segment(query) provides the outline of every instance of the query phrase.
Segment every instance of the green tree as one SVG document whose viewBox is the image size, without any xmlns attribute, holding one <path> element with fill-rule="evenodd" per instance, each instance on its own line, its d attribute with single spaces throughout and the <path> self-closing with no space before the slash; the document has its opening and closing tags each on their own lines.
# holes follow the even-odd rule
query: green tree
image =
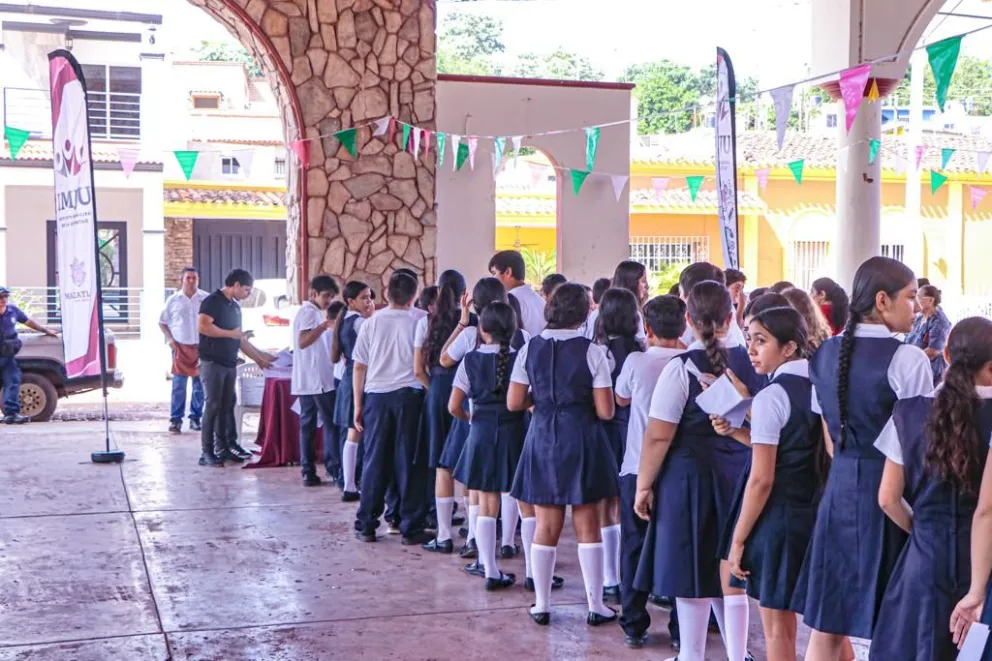
<svg viewBox="0 0 992 661">
<path fill-rule="evenodd" d="M 440 73 L 449 73 L 475 75 L 494 75 L 499 73 L 499 68 L 492 56 L 504 51 L 505 47 L 502 41 L 503 25 L 501 21 L 491 16 L 455 12 L 445 16 L 438 32 L 437 68 Z"/>
<path fill-rule="evenodd" d="M 233 62 L 240 62 L 245 64 L 249 75 L 255 77 L 262 76 L 262 70 L 251 54 L 244 46 L 231 42 L 214 42 L 203 40 L 198 47 L 192 51 L 197 60 L 202 61 Z"/>
<path fill-rule="evenodd" d="M 525 264 L 526 278 L 527 283 L 536 289 L 540 288 L 544 278 L 556 271 L 557 266 L 555 249 L 549 252 L 537 251 L 530 248 L 522 248 L 520 251 Z"/>
<path fill-rule="evenodd" d="M 575 53 L 570 53 L 559 47 L 554 52 L 544 55 L 540 55 L 536 53 L 527 53 L 520 55 L 508 72 L 511 76 L 530 78 L 585 80 L 598 81 L 603 79 L 603 72 L 595 68 L 588 58 Z"/>
<path fill-rule="evenodd" d="M 624 73 L 621 80 L 637 84 L 634 92 L 638 102 L 639 128 L 641 134 L 671 133 L 688 131 L 695 123 L 695 112 L 693 107 L 698 105 L 700 100 L 700 91 L 697 77 L 689 67 L 666 60 L 630 66 Z"/>
<path fill-rule="evenodd" d="M 992 116 L 992 63 L 973 56 L 960 56 L 948 92 L 948 100 L 964 103 L 970 114 L 982 116 Z M 901 83 L 886 101 L 897 106 L 908 106 L 910 102 L 910 71 L 907 71 Z M 931 69 L 928 65 L 925 72 L 923 97 L 925 105 L 936 106 L 936 88 Z"/>
</svg>

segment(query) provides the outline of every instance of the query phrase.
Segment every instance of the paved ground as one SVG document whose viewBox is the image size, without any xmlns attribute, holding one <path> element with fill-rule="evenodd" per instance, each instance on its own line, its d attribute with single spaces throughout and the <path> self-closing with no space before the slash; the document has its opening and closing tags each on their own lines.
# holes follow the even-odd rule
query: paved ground
<svg viewBox="0 0 992 661">
<path fill-rule="evenodd" d="M 113 438 L 128 454 L 123 467 L 91 465 L 88 453 L 103 443 L 102 423 L 69 421 L 2 429 L 0 438 L 0 661 L 51 659 L 140 661 L 158 659 L 235 660 L 370 659 L 424 660 L 589 659 L 663 659 L 670 656 L 666 612 L 654 609 L 651 647 L 638 653 L 624 649 L 619 627 L 587 628 L 583 591 L 573 538 L 562 543 L 557 572 L 567 578 L 566 589 L 555 594 L 552 626 L 539 629 L 525 615 L 531 596 L 518 587 L 495 595 L 484 592 L 480 581 L 463 574 L 458 558 L 431 556 L 389 537 L 374 545 L 361 544 L 350 535 L 354 506 L 342 504 L 335 488 L 303 489 L 296 469 L 210 469 L 197 467 L 198 439 L 192 435 L 170 436 L 162 432 L 167 414 L 154 405 L 117 408 Z M 751 650 L 761 660 L 760 622 L 753 614 Z M 718 636 L 711 636 L 709 659 L 726 659 Z M 87 407 L 66 407 L 62 417 L 93 418 Z M 523 575 L 523 558 L 505 563 L 504 569 Z"/>
</svg>

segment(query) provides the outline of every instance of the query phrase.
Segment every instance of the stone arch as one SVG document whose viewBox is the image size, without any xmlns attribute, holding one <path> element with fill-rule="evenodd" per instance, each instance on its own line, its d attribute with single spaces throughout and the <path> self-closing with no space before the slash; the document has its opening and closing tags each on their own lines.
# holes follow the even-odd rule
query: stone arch
<svg viewBox="0 0 992 661">
<path fill-rule="evenodd" d="M 291 156 L 287 161 L 288 223 L 287 267 L 290 291 L 301 297 L 309 276 L 326 271 L 342 280 L 364 279 L 380 294 L 392 270 L 403 265 L 422 273 L 428 282 L 434 278 L 434 227 L 436 223 L 433 151 L 416 159 L 388 140 L 373 137 L 369 122 L 387 115 L 431 131 L 435 122 L 435 9 L 432 0 L 187 0 L 212 15 L 255 56 L 272 87 L 284 118 L 286 143 L 302 138 L 311 139 L 309 165 Z M 354 159 L 336 138 L 321 136 L 359 126 Z"/>
</svg>

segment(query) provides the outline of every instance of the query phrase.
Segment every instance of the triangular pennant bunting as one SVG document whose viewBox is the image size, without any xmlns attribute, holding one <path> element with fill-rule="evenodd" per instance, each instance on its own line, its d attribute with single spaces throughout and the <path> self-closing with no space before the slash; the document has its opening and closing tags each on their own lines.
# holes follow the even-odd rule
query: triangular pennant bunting
<svg viewBox="0 0 992 661">
<path fill-rule="evenodd" d="M 984 173 L 987 167 L 989 159 L 991 153 L 987 151 L 980 151 L 976 153 L 977 165 L 977 169 L 979 174 Z"/>
<path fill-rule="evenodd" d="M 310 159 L 311 146 L 309 141 L 305 140 L 297 140 L 290 143 L 290 148 L 297 157 L 304 168 L 308 167 Z"/>
<path fill-rule="evenodd" d="M 389 129 L 391 123 L 392 117 L 386 116 L 374 121 L 373 137 L 378 137 L 386 134 Z"/>
<path fill-rule="evenodd" d="M 469 159 L 470 164 L 470 168 L 474 170 L 475 160 L 475 156 L 477 151 L 478 143 L 478 138 L 474 136 L 470 136 L 468 139 Z"/>
<path fill-rule="evenodd" d="M 174 154 L 185 176 L 186 180 L 190 179 L 199 155 L 199 152 L 190 150 L 176 150 Z"/>
<path fill-rule="evenodd" d="M 456 157 L 454 160 L 455 170 L 457 171 L 461 169 L 465 162 L 469 157 L 469 145 L 464 143 L 458 143 Z"/>
<path fill-rule="evenodd" d="M 660 201 L 663 193 L 666 191 L 670 182 L 670 178 L 666 177 L 657 177 L 652 179 L 652 187 L 653 187 L 656 200 Z"/>
<path fill-rule="evenodd" d="M 397 124 L 395 118 L 389 116 L 388 127 L 388 142 L 392 144 L 395 140 L 396 128 Z"/>
<path fill-rule="evenodd" d="M 930 65 L 936 85 L 936 97 L 940 111 L 944 111 L 949 87 L 956 65 L 960 51 L 962 37 L 958 36 L 933 43 L 926 47 Z"/>
<path fill-rule="evenodd" d="M 805 159 L 801 159 L 788 163 L 788 167 L 791 171 L 797 183 L 800 184 L 802 183 Z"/>
<path fill-rule="evenodd" d="M 625 187 L 629 178 L 628 176 L 620 175 L 612 175 L 611 178 L 616 201 L 619 202 Z"/>
<path fill-rule="evenodd" d="M 941 166 L 941 170 L 945 170 L 954 153 L 955 153 L 955 149 L 949 148 L 943 148 L 941 151 L 941 158 L 942 162 Z"/>
<path fill-rule="evenodd" d="M 871 72 L 871 64 L 867 63 L 841 72 L 839 84 L 842 98 L 844 102 L 847 132 L 849 133 L 859 108 L 862 102 L 867 82 Z"/>
<path fill-rule="evenodd" d="M 12 160 L 16 160 L 18 153 L 30 136 L 30 131 L 19 129 L 4 125 L 4 136 L 8 142 Z"/>
<path fill-rule="evenodd" d="M 506 139 L 502 137 L 498 137 L 494 139 L 494 175 L 498 170 L 503 159 L 505 148 Z"/>
<path fill-rule="evenodd" d="M 419 156 L 420 147 L 422 131 L 419 129 L 414 129 L 412 132 L 412 139 L 411 143 L 412 153 L 416 160 Z"/>
<path fill-rule="evenodd" d="M 704 180 L 704 176 L 687 176 L 686 180 L 692 202 L 695 202 L 699 191 Z"/>
<path fill-rule="evenodd" d="M 402 126 L 402 135 L 400 149 L 405 152 L 409 147 L 412 130 L 412 126 L 404 123 Z"/>
<path fill-rule="evenodd" d="M 876 139 L 869 139 L 869 165 L 873 164 L 877 158 L 881 144 L 881 141 Z"/>
<path fill-rule="evenodd" d="M 946 176 L 938 172 L 931 172 L 931 191 L 934 195 L 943 185 L 947 180 Z"/>
<path fill-rule="evenodd" d="M 352 158 L 356 158 L 357 154 L 356 142 L 357 134 L 357 128 L 350 128 L 336 133 L 335 136 L 346 149 L 348 151 Z"/>
<path fill-rule="evenodd" d="M 924 146 L 915 146 L 915 166 L 917 170 L 919 170 L 925 156 L 928 147 Z"/>
<path fill-rule="evenodd" d="M 755 170 L 755 175 L 758 182 L 759 186 L 761 192 L 765 192 L 769 180 L 770 168 L 764 168 Z"/>
<path fill-rule="evenodd" d="M 118 147 L 117 151 L 118 159 L 121 165 L 121 168 L 126 178 L 129 178 L 136 166 L 140 153 L 139 149 Z"/>
<path fill-rule="evenodd" d="M 780 152 L 782 149 L 790 115 L 794 90 L 794 86 L 789 85 L 787 86 L 778 88 L 771 91 L 775 113 L 775 118 L 778 146 Z"/>
<path fill-rule="evenodd" d="M 445 133 L 438 132 L 436 135 L 437 153 L 437 167 L 443 166 L 445 158 L 446 144 L 447 137 Z"/>
<path fill-rule="evenodd" d="M 600 135 L 601 131 L 600 127 L 588 127 L 585 129 L 586 141 L 586 167 L 588 172 L 593 170 L 597 154 Z"/>
<path fill-rule="evenodd" d="M 895 159 L 895 163 L 894 168 L 897 173 L 902 174 L 906 173 L 907 167 L 907 159 L 901 155 L 897 155 Z"/>
<path fill-rule="evenodd" d="M 984 188 L 975 186 L 971 186 L 970 191 L 972 210 L 976 210 L 988 193 L 988 190 Z"/>
<path fill-rule="evenodd" d="M 451 142 L 453 171 L 459 170 L 461 166 L 459 160 L 461 153 L 461 136 L 453 134 L 451 134 Z M 466 157 L 467 155 L 467 144 L 466 146 Z"/>
<path fill-rule="evenodd" d="M 573 193 L 577 196 L 583 184 L 589 175 L 589 171 L 573 170 L 569 170 L 572 183 Z"/>
<path fill-rule="evenodd" d="M 514 151 L 514 168 L 517 168 L 518 158 L 520 153 L 523 136 L 514 136 L 511 138 L 512 142 Z"/>
<path fill-rule="evenodd" d="M 870 103 L 874 103 L 879 100 L 880 96 L 878 85 L 876 79 L 872 79 L 867 98 Z"/>
<path fill-rule="evenodd" d="M 255 153 L 254 149 L 239 149 L 232 152 L 233 157 L 237 160 L 240 170 L 244 175 L 246 179 L 250 177 L 252 169 Z"/>
</svg>

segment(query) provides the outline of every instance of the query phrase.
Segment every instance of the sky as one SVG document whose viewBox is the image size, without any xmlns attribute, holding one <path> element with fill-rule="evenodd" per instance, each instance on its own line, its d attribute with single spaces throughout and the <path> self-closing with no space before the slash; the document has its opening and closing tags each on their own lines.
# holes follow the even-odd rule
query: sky
<svg viewBox="0 0 992 661">
<path fill-rule="evenodd" d="M 629 64 L 665 58 L 697 68 L 713 62 L 717 45 L 726 49 L 733 59 L 738 76 L 755 77 L 765 89 L 807 78 L 810 61 L 811 0 L 692 0 L 684 3 L 671 0 L 535 0 L 526 1 L 480 0 L 473 2 L 438 1 L 438 20 L 455 11 L 490 14 L 502 20 L 507 58 L 526 52 L 551 52 L 558 47 L 587 56 L 610 79 L 616 79 Z M 139 0 L 152 11 L 162 11 L 169 26 L 169 38 L 177 57 L 204 40 L 228 40 L 229 34 L 203 11 L 183 0 Z M 937 17 L 926 38 L 927 42 L 967 31 L 992 22 L 954 17 Z M 992 2 L 981 0 L 948 0 L 944 9 L 992 17 Z M 978 37 L 964 40 L 963 52 L 992 59 L 992 29 Z M 76 0 L 91 5 L 94 0 Z"/>
</svg>

